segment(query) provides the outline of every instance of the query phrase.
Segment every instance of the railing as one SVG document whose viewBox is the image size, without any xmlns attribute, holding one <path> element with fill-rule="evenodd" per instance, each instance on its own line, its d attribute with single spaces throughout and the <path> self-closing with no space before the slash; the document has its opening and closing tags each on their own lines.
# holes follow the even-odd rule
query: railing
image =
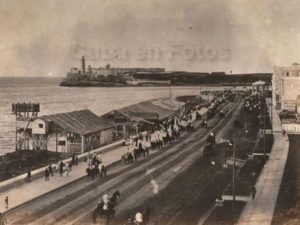
<svg viewBox="0 0 300 225">
<path fill-rule="evenodd" d="M 283 123 L 282 126 L 283 130 L 284 130 L 289 133 L 300 133 L 300 124 L 293 123 L 289 124 L 287 123 Z"/>
<path fill-rule="evenodd" d="M 68 143 L 67 152 L 70 153 L 81 153 L 81 143 Z"/>
</svg>

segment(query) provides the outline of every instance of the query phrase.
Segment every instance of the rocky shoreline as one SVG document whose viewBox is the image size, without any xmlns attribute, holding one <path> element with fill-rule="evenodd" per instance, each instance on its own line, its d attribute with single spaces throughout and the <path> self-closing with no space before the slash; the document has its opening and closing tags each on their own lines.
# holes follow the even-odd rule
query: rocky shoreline
<svg viewBox="0 0 300 225">
<path fill-rule="evenodd" d="M 0 157 L 0 182 L 17 176 L 25 173 L 29 168 L 31 171 L 49 165 L 50 163 L 54 163 L 65 158 L 65 154 L 47 151 L 21 150 L 23 151 L 16 151 L 8 153 Z"/>
</svg>

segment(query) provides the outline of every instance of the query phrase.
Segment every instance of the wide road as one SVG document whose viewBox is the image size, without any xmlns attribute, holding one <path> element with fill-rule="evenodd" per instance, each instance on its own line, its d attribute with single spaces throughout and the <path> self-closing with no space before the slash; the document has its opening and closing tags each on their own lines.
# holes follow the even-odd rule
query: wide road
<svg viewBox="0 0 300 225">
<path fill-rule="evenodd" d="M 146 200 L 153 196 L 153 188 L 150 184 L 150 179 L 155 179 L 158 185 L 160 190 L 167 186 L 177 173 L 181 173 L 191 165 L 202 155 L 202 147 L 204 146 L 207 134 L 213 130 L 217 130 L 217 137 L 222 137 L 222 135 L 230 125 L 235 117 L 241 106 L 242 100 L 226 103 L 224 107 L 224 111 L 233 110 L 233 114 L 231 118 L 221 119 L 217 116 L 210 120 L 208 128 L 197 128 L 195 132 L 186 134 L 178 142 L 171 144 L 154 154 L 146 158 L 140 160 L 131 165 L 118 165 L 110 170 L 110 175 L 104 180 L 99 179 L 93 182 L 86 182 L 86 179 L 82 179 L 67 186 L 13 210 L 7 214 L 8 224 L 36 224 L 40 225 L 61 224 L 90 224 L 90 216 L 91 212 L 95 207 L 99 199 L 106 190 L 111 194 L 118 189 L 121 193 L 120 203 L 117 210 L 117 216 L 128 209 L 139 206 Z M 146 175 L 146 170 L 152 170 L 151 177 Z"/>
</svg>

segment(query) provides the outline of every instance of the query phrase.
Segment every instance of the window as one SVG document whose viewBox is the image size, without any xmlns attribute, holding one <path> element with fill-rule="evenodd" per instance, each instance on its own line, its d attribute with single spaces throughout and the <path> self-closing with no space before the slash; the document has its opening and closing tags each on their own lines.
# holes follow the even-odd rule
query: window
<svg viewBox="0 0 300 225">
<path fill-rule="evenodd" d="M 66 141 L 64 140 L 60 140 L 58 143 L 59 146 L 65 146 L 66 145 Z"/>
<path fill-rule="evenodd" d="M 44 127 L 42 123 L 39 123 L 39 128 L 43 128 Z"/>
</svg>

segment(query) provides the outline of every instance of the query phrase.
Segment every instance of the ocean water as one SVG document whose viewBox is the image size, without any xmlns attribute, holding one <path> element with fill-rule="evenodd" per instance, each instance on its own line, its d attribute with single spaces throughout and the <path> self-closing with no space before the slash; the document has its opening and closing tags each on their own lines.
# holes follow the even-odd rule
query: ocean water
<svg viewBox="0 0 300 225">
<path fill-rule="evenodd" d="M 59 87 L 60 78 L 9 78 L 1 77 L 0 83 L 0 156 L 15 149 L 15 117 L 12 113 L 11 108 L 11 103 L 24 102 L 40 103 L 40 111 L 39 116 L 43 115 L 66 112 L 83 109 L 89 109 L 99 115 L 103 114 L 112 110 L 120 108 L 146 100 L 163 97 L 168 97 L 170 93 L 169 87 L 124 87 L 118 88 L 114 87 L 110 88 L 88 87 L 89 88 Z M 172 86 L 171 91 L 172 97 L 183 95 L 197 95 L 201 91 L 213 89 L 221 89 L 221 87 L 194 86 L 190 87 L 176 87 Z"/>
</svg>

